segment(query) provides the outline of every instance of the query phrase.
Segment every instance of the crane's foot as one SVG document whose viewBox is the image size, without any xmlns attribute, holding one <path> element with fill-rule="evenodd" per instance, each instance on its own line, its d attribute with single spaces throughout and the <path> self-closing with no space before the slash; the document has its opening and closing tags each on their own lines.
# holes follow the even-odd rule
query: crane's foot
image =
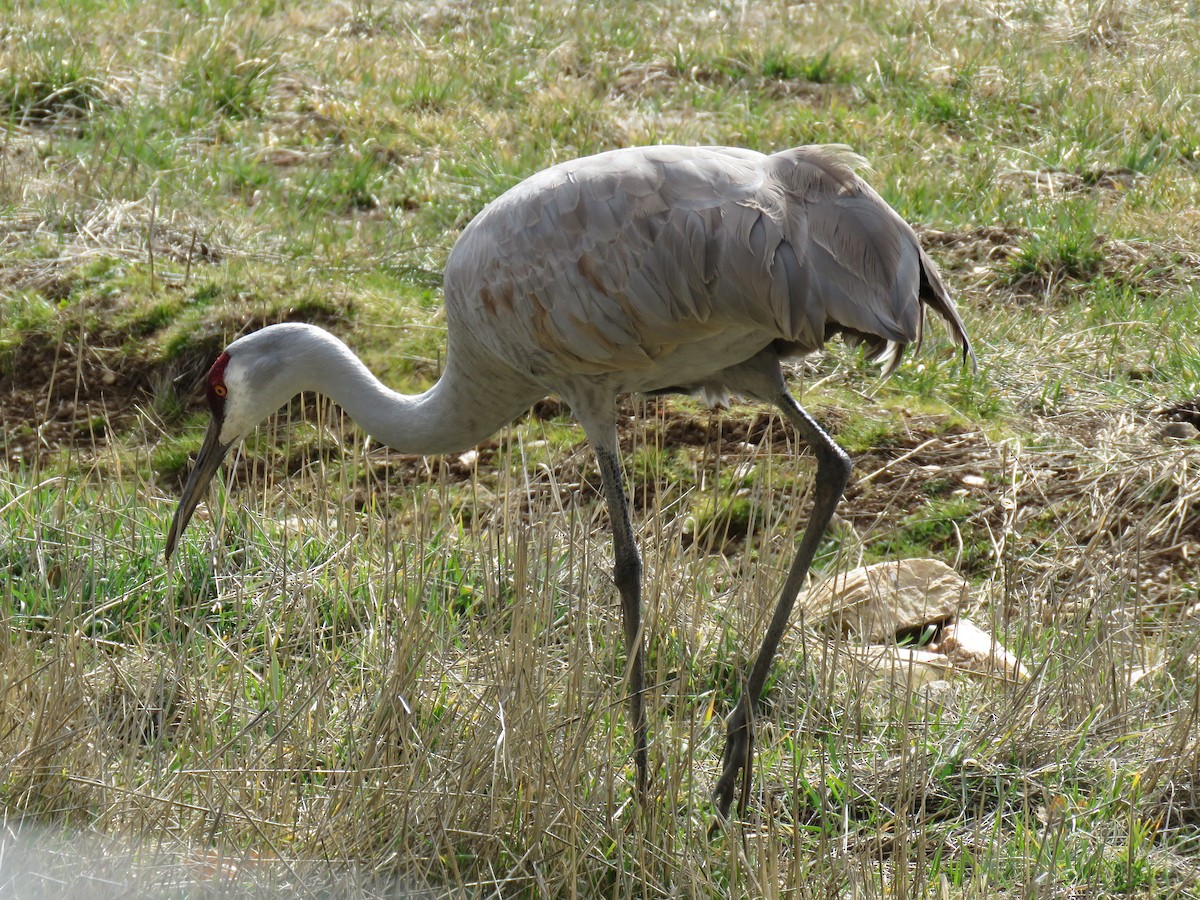
<svg viewBox="0 0 1200 900">
<path fill-rule="evenodd" d="M 744 697 L 728 720 L 726 745 L 724 749 L 722 773 L 713 792 L 713 797 L 717 810 L 717 818 L 710 830 L 710 837 L 714 835 L 726 821 L 740 773 L 741 791 L 738 807 L 739 818 L 744 815 L 750 792 L 753 766 L 753 742 L 754 736 L 753 717 L 747 710 Z"/>
</svg>

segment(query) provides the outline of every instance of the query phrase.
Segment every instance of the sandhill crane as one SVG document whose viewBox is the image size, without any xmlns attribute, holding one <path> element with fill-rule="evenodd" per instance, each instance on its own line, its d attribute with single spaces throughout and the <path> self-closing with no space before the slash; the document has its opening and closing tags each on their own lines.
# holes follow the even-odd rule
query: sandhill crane
<svg viewBox="0 0 1200 900">
<path fill-rule="evenodd" d="M 410 397 L 386 388 L 341 341 L 319 328 L 301 324 L 272 325 L 230 343 L 206 376 L 212 420 L 170 526 L 165 549 L 168 559 L 224 455 L 262 420 L 303 390 L 331 396 L 372 437 L 406 454 L 437 454 L 467 450 L 553 392 L 568 403 L 595 453 L 613 532 L 615 583 L 620 596 L 627 653 L 628 697 L 639 795 L 645 796 L 648 774 L 641 612 L 642 563 L 633 532 L 618 452 L 615 400 L 625 393 L 689 392 L 720 399 L 733 394 L 776 405 L 817 457 L 813 507 L 775 611 L 727 728 L 722 770 L 713 794 L 720 820 L 726 819 L 741 774 L 741 813 L 751 784 L 754 709 L 816 550 L 850 477 L 851 459 L 788 392 L 780 362 L 816 351 L 834 334 L 864 344 L 888 374 L 897 367 L 907 344 L 921 341 L 926 306 L 943 318 L 965 359 L 973 356 L 963 323 L 937 272 L 909 226 L 854 171 L 864 162 L 842 146 L 807 146 L 768 155 L 742 149 L 655 146 L 616 150 L 554 166 L 523 181 L 492 202 L 467 226 L 449 254 L 444 281 L 448 347 L 444 371 L 429 391 Z"/>
</svg>

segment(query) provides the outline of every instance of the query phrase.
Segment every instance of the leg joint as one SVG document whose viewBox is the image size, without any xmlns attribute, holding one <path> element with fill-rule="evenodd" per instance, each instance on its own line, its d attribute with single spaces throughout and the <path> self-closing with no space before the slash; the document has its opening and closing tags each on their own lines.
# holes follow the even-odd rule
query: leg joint
<svg viewBox="0 0 1200 900">
<path fill-rule="evenodd" d="M 828 453 L 819 461 L 823 465 L 828 466 L 830 470 L 840 481 L 844 486 L 849 480 L 852 469 L 852 460 L 845 450 L 835 443 L 831 442 L 828 446 Z"/>
</svg>

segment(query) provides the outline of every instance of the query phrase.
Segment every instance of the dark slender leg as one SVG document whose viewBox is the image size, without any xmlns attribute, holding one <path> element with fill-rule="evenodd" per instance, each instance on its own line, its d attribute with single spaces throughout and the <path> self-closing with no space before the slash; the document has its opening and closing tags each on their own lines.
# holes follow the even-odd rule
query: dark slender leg
<svg viewBox="0 0 1200 900">
<path fill-rule="evenodd" d="M 760 697 L 781 639 L 788 627 L 794 603 L 803 586 L 819 544 L 842 496 L 851 471 L 851 462 L 848 456 L 785 389 L 774 401 L 809 445 L 817 460 L 812 511 L 771 621 L 738 704 L 727 723 L 727 739 L 723 757 L 723 770 L 713 793 L 720 820 L 727 818 L 739 774 L 743 775 L 739 814 L 744 813 L 751 782 L 753 746 L 753 722 L 754 708 Z"/>
<path fill-rule="evenodd" d="M 648 783 L 647 727 L 644 698 L 644 668 L 643 637 L 641 631 L 641 598 L 642 564 L 633 532 L 620 463 L 615 450 L 592 441 L 598 461 L 613 531 L 614 557 L 614 579 L 621 598 L 626 645 L 629 662 L 630 718 L 634 733 L 634 755 L 637 772 L 638 794 L 644 799 Z"/>
</svg>

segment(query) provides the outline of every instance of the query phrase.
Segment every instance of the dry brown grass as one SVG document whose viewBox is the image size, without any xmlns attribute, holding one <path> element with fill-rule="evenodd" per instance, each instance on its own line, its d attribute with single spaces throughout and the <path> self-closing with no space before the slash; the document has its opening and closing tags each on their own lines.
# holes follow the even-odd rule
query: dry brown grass
<svg viewBox="0 0 1200 900">
<path fill-rule="evenodd" d="M 4 462 L 0 478 L 0 872 L 15 892 L 206 894 L 739 896 L 1187 897 L 1197 886 L 1197 579 L 1200 538 L 1197 443 L 1162 437 L 1160 409 L 1193 410 L 1200 390 L 1195 334 L 1200 132 L 1195 13 L 1186 3 L 1054 2 L 718 4 L 684 1 L 649 4 L 322 3 L 18 5 L 0 29 L 0 414 Z M 972 577 L 972 615 L 1019 653 L 1035 675 L 1028 685 L 950 683 L 917 694 L 865 681 L 800 624 L 788 637 L 760 725 L 758 770 L 748 820 L 706 837 L 723 724 L 806 514 L 807 460 L 774 417 L 736 410 L 723 418 L 676 399 L 629 406 L 621 428 L 647 561 L 654 788 L 645 808 L 633 800 L 607 525 L 587 447 L 553 403 L 465 458 L 418 460 L 368 448 L 322 404 L 304 403 L 250 444 L 172 570 L 160 566 L 162 531 L 197 428 L 190 385 L 229 336 L 264 322 L 303 317 L 337 328 L 393 383 L 424 383 L 437 372 L 442 343 L 436 277 L 456 234 L 482 205 L 525 174 L 576 154 L 647 141 L 734 143 L 768 149 L 824 139 L 850 143 L 873 158 L 873 180 L 914 224 L 958 291 L 982 364 L 976 377 L 939 357 L 938 337 L 883 386 L 840 346 L 795 373 L 809 405 L 855 453 L 855 481 L 819 563 L 825 573 L 885 556 L 933 553 Z"/>
</svg>

